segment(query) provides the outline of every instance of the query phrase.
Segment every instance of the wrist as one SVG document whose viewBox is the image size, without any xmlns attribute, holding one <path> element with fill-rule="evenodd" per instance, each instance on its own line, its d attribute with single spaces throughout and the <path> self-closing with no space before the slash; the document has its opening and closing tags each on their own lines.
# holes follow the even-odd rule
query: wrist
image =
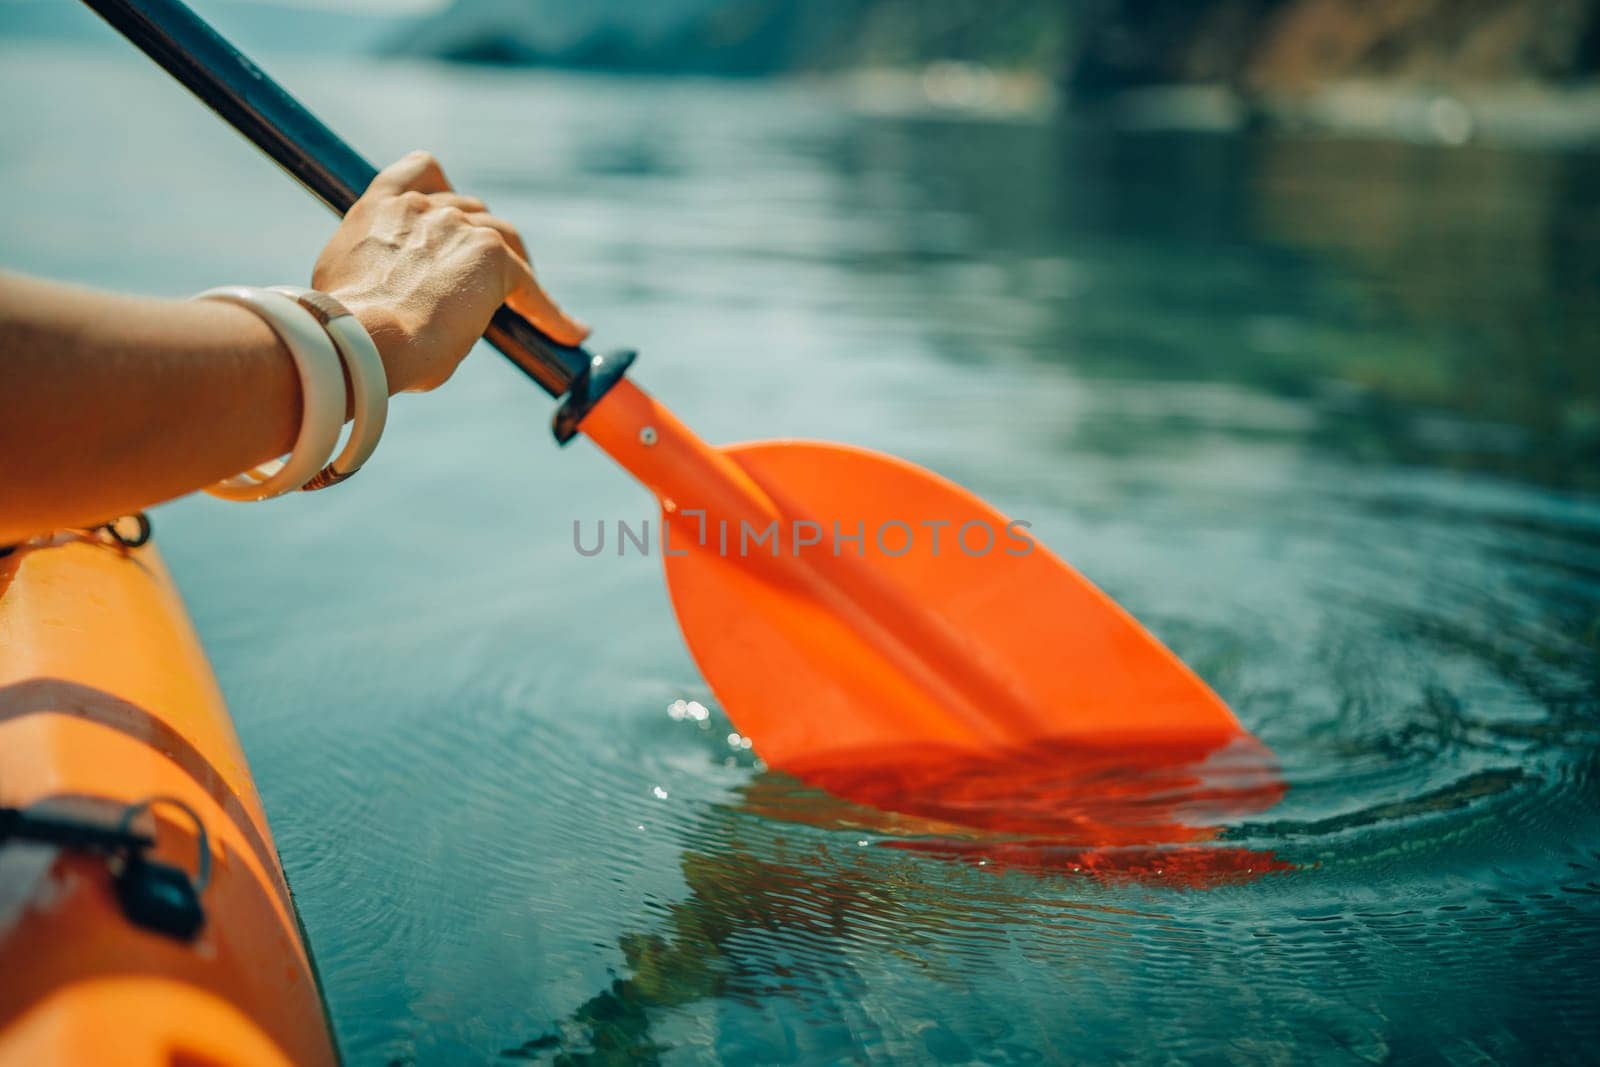
<svg viewBox="0 0 1600 1067">
<path fill-rule="evenodd" d="M 338 300 L 361 324 L 371 338 L 378 351 L 385 370 L 390 395 L 411 389 L 414 376 L 407 357 L 417 332 L 405 316 L 386 304 L 365 299 L 361 295 L 335 289 L 327 293 Z"/>
</svg>

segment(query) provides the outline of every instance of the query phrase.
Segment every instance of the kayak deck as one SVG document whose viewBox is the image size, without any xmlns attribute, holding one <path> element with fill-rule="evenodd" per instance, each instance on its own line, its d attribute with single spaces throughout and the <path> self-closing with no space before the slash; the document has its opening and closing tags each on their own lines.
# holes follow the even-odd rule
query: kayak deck
<svg viewBox="0 0 1600 1067">
<path fill-rule="evenodd" d="M 201 896 L 206 922 L 191 942 L 134 925 L 122 911 L 105 858 L 19 841 L 0 844 L 0 958 L 28 963 L 0 973 L 0 1063 L 197 1062 L 322 1064 L 337 1061 L 314 971 L 260 801 L 216 681 L 170 577 L 153 545 L 131 550 L 84 535 L 63 534 L 47 545 L 25 547 L 0 561 L 0 805 L 58 812 L 117 813 L 149 797 L 172 797 L 194 810 L 203 825 L 213 873 Z M 178 813 L 158 805 L 142 824 L 157 836 L 153 859 L 194 870 L 200 835 Z"/>
</svg>

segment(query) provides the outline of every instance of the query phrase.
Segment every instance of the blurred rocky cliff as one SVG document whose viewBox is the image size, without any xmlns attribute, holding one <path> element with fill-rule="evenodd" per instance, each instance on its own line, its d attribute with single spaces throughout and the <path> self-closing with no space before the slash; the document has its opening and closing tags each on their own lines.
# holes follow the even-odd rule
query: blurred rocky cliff
<svg viewBox="0 0 1600 1067">
<path fill-rule="evenodd" d="M 1083 36 L 1063 73 L 1069 86 L 1089 92 L 1162 84 L 1221 83 L 1246 91 L 1299 91 L 1342 80 L 1389 80 L 1455 86 L 1500 82 L 1569 82 L 1595 75 L 1600 66 L 1600 2 L 1593 0 L 1088 0 L 1080 6 Z"/>
<path fill-rule="evenodd" d="M 999 69 L 1029 72 L 1086 96 L 1161 85 L 1213 84 L 1241 91 L 1291 92 L 1342 80 L 1385 79 L 1447 86 L 1491 82 L 1571 82 L 1600 72 L 1600 0 L 654 0 L 650 3 L 619 0 L 454 0 L 447 8 L 411 25 L 394 40 L 397 50 L 459 60 L 653 71 L 734 74 L 919 66 L 933 61 L 973 61 Z"/>
<path fill-rule="evenodd" d="M 1068 6 L 1042 0 L 784 0 L 585 0 L 455 0 L 444 10 L 415 24 L 395 42 L 400 51 L 460 60 L 499 63 L 533 63 L 598 69 L 742 75 L 871 67 L 913 66 L 940 59 L 965 59 L 1044 72 L 1057 69 L 1073 18 Z"/>
</svg>

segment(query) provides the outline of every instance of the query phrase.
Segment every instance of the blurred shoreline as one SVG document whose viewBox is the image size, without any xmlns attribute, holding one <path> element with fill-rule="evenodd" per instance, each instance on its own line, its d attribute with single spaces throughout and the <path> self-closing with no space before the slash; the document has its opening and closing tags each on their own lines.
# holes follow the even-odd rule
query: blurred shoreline
<svg viewBox="0 0 1600 1067">
<path fill-rule="evenodd" d="M 625 0 L 411 0 L 391 6 L 287 6 L 275 0 L 190 0 L 194 7 L 250 55 L 295 54 L 448 64 L 466 68 L 570 71 L 653 78 L 767 79 L 813 87 L 864 113 L 1041 121 L 1060 118 L 1122 130 L 1271 134 L 1522 148 L 1589 149 L 1600 147 L 1600 0 L 1482 0 L 1472 5 L 1423 0 L 1401 5 L 1371 5 L 1352 0 L 1109 0 L 1063 4 L 1053 0 L 953 0 L 930 6 L 907 0 L 667 0 L 644 6 Z M 49 0 L 0 0 L 0 41 L 117 45 L 113 34 L 83 7 Z"/>
<path fill-rule="evenodd" d="M 1574 146 L 1600 142 L 1600 0 L 1417 0 L 1380 4 L 1355 0 L 945 0 L 664 0 L 646 7 L 623 0 L 443 0 L 439 11 L 404 25 L 384 43 L 388 52 L 468 64 L 596 70 L 622 74 L 838 79 L 857 105 L 878 113 L 946 112 L 1021 117 L 1060 114 L 1102 120 L 1117 128 L 1286 132 L 1398 139 L 1422 143 Z"/>
<path fill-rule="evenodd" d="M 829 75 L 802 74 L 786 76 L 841 96 L 855 109 L 875 114 L 954 115 L 1032 121 L 1061 117 L 1132 131 L 1283 134 L 1293 136 L 1370 138 L 1452 146 L 1476 143 L 1508 148 L 1600 149 L 1600 84 L 1564 88 L 1540 84 L 1488 85 L 1457 89 L 1362 80 L 1335 83 L 1304 92 L 1245 93 L 1223 85 L 1184 85 L 1130 89 L 1088 101 L 1078 100 L 1044 78 L 1028 72 L 993 71 L 980 64 L 940 62 L 919 71 L 879 69 Z"/>
</svg>

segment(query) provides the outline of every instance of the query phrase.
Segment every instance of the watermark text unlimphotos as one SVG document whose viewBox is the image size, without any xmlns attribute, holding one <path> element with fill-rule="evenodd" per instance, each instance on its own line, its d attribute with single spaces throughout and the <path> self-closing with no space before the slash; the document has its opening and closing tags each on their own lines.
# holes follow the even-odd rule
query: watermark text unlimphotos
<svg viewBox="0 0 1600 1067">
<path fill-rule="evenodd" d="M 1027 556 L 1036 546 L 1027 520 L 1015 519 L 999 525 L 979 518 L 959 522 L 938 519 L 822 522 L 807 519 L 771 520 L 765 526 L 747 521 L 710 520 L 703 509 L 683 509 L 676 513 L 674 523 L 653 524 L 651 520 L 572 520 L 572 545 L 584 557 L 640 555 L 649 556 L 656 545 L 664 557 L 688 555 L 691 545 L 727 557 L 745 558 L 759 555 L 800 557 L 805 552 L 863 556 L 871 552 L 898 558 L 919 549 L 936 557 L 948 551 L 978 558 L 997 551 L 1012 556 Z"/>
</svg>

